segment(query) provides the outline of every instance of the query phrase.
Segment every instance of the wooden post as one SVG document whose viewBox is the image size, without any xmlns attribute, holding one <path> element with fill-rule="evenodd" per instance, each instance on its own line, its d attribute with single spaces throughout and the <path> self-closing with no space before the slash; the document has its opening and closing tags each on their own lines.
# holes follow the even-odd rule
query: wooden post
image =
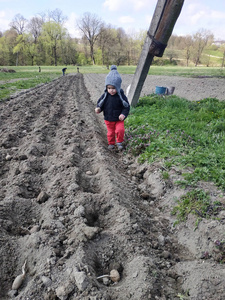
<svg viewBox="0 0 225 300">
<path fill-rule="evenodd" d="M 131 106 L 135 106 L 137 104 L 143 85 L 148 73 L 151 64 L 155 55 L 161 57 L 167 45 L 167 43 L 172 33 L 175 24 L 183 6 L 184 0 L 158 0 L 150 27 L 147 33 L 145 41 L 134 76 L 131 85 L 128 96 Z"/>
</svg>

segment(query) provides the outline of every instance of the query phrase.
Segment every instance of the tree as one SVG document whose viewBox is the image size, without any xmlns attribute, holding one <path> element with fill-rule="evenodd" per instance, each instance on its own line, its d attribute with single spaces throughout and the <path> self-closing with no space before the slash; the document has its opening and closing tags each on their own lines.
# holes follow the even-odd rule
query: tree
<svg viewBox="0 0 225 300">
<path fill-rule="evenodd" d="M 221 67 L 224 68 L 225 64 L 225 43 L 221 44 L 222 45 L 218 48 L 222 51 L 223 54 Z"/>
<path fill-rule="evenodd" d="M 98 40 L 98 44 L 101 48 L 103 59 L 104 57 L 104 62 L 107 66 L 108 68 L 109 64 L 113 64 L 120 65 L 121 63 L 125 63 L 127 59 L 127 52 L 128 38 L 123 29 L 121 28 L 118 29 L 112 28 L 109 26 L 106 28 L 105 26 L 102 30 Z"/>
<path fill-rule="evenodd" d="M 4 33 L 3 39 L 4 43 L 3 51 L 2 56 L 3 54 L 6 60 L 6 56 L 8 61 L 3 65 L 15 65 L 15 64 L 17 61 L 18 55 L 16 55 L 13 53 L 13 49 L 16 45 L 16 40 L 18 36 L 17 31 L 13 29 L 11 27 L 11 29 L 4 32 Z"/>
<path fill-rule="evenodd" d="M 30 33 L 28 34 L 24 33 L 23 35 L 19 35 L 17 38 L 17 45 L 14 47 L 13 52 L 16 53 L 22 53 L 22 64 L 24 65 L 28 64 L 33 66 L 34 64 L 34 59 L 37 55 L 36 44 L 34 43 L 34 39 L 32 35 Z"/>
<path fill-rule="evenodd" d="M 186 61 L 186 66 L 188 67 L 190 59 L 191 59 L 191 55 L 193 51 L 193 40 L 191 35 L 187 35 L 185 36 L 179 36 L 176 38 L 175 45 L 176 49 L 178 49 L 184 51 L 184 57 Z"/>
<path fill-rule="evenodd" d="M 77 44 L 77 40 L 72 38 L 69 36 L 66 37 L 66 38 L 62 40 L 61 48 L 62 52 L 61 58 L 62 60 L 62 64 L 68 65 L 69 64 L 73 64 L 74 66 L 77 62 L 78 56 Z"/>
<path fill-rule="evenodd" d="M 128 65 L 135 65 L 138 63 L 138 59 L 140 55 L 142 47 L 143 47 L 144 40 L 146 33 L 145 31 L 141 30 L 138 33 L 132 32 L 129 33 L 127 39 L 127 44 L 126 48 L 127 52 L 127 61 Z"/>
<path fill-rule="evenodd" d="M 206 47 L 208 43 L 213 41 L 214 37 L 212 33 L 209 31 L 205 29 L 201 29 L 193 35 L 193 61 L 195 64 L 196 67 L 200 62 L 201 56 L 205 47 Z"/>
<path fill-rule="evenodd" d="M 183 42 L 184 40 L 185 51 L 186 65 L 188 68 L 190 57 L 191 59 L 191 50 L 193 46 L 193 41 L 191 36 L 189 35 L 188 35 L 184 38 Z"/>
<path fill-rule="evenodd" d="M 118 28 L 116 31 L 116 39 L 114 47 L 114 55 L 113 55 L 115 63 L 119 66 L 121 64 L 126 62 L 127 54 L 127 48 L 128 38 L 123 28 Z"/>
<path fill-rule="evenodd" d="M 101 32 L 103 26 L 103 22 L 95 15 L 87 12 L 87 13 L 84 14 L 83 18 L 77 21 L 77 26 L 80 30 L 84 36 L 88 41 L 90 49 L 90 54 L 92 61 L 93 65 L 95 64 L 94 51 L 94 46 Z"/>
<path fill-rule="evenodd" d="M 178 57 L 177 53 L 173 47 L 171 48 L 167 48 L 165 51 L 165 57 L 166 55 L 169 59 L 170 64 L 171 63 L 175 62 L 176 63 L 175 59 L 179 58 Z"/>
<path fill-rule="evenodd" d="M 29 22 L 27 26 L 28 29 L 31 34 L 32 34 L 34 38 L 34 42 L 36 45 L 39 36 L 41 35 L 42 26 L 44 22 L 43 22 L 42 18 L 38 17 L 33 17 Z"/>
<path fill-rule="evenodd" d="M 60 9 L 56 8 L 55 10 L 51 11 L 48 12 L 49 21 L 53 21 L 59 24 L 64 24 L 67 19 L 68 19 L 67 16 L 63 16 L 63 12 Z"/>
<path fill-rule="evenodd" d="M 49 51 L 50 56 L 52 59 L 52 65 L 54 62 L 55 66 L 57 65 L 58 55 L 58 49 L 60 44 L 62 40 L 66 35 L 66 29 L 60 24 L 53 21 L 50 21 L 43 24 L 42 31 L 40 39 L 41 39 L 43 43 Z"/>
<path fill-rule="evenodd" d="M 27 20 L 20 14 L 16 14 L 13 19 L 10 23 L 11 28 L 13 28 L 18 34 L 19 35 L 23 34 L 25 31 L 25 26 L 27 22 Z"/>
<path fill-rule="evenodd" d="M 22 35 L 25 31 L 25 26 L 27 22 L 27 20 L 20 14 L 16 14 L 13 19 L 11 23 L 10 24 L 11 28 L 15 30 L 18 34 L 18 35 Z M 19 52 L 17 52 L 16 55 L 16 67 L 18 64 L 19 56 Z"/>
<path fill-rule="evenodd" d="M 77 63 L 82 64 L 90 64 L 92 63 L 90 55 L 90 49 L 88 40 L 83 36 L 79 41 L 78 48 L 81 55 L 79 55 L 79 62 Z"/>
<path fill-rule="evenodd" d="M 106 26 L 103 26 L 99 35 L 99 37 L 97 41 L 97 45 L 98 45 L 101 51 L 102 59 L 102 64 L 105 65 L 109 66 L 109 51 L 113 44 L 114 39 L 112 37 L 112 29 L 110 25 Z"/>
<path fill-rule="evenodd" d="M 8 65 L 9 57 L 9 48 L 6 42 L 6 38 L 7 37 L 4 36 L 0 37 L 0 64 L 1 66 Z"/>
</svg>

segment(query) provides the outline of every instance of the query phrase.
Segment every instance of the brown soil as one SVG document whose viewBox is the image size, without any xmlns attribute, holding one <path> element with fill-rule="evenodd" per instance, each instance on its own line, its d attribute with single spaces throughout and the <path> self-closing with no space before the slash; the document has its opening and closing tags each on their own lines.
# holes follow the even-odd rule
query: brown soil
<svg viewBox="0 0 225 300">
<path fill-rule="evenodd" d="M 215 245 L 215 240 L 224 241 L 225 214 L 222 210 L 218 216 L 218 220 L 202 220 L 195 231 L 196 218 L 191 214 L 186 223 L 174 226 L 175 217 L 170 215 L 176 199 L 188 191 L 175 186 L 175 181 L 181 177 L 182 170 L 171 168 L 169 180 L 163 180 L 162 175 L 163 165 L 159 163 L 139 165 L 133 158 L 117 151 L 109 152 L 107 148 L 106 132 L 102 116 L 94 113 L 95 103 L 103 91 L 105 75 L 87 74 L 77 74 L 62 77 L 48 84 L 40 86 L 0 103 L 0 129 L 1 133 L 0 154 L 0 259 L 1 299 L 19 299 L 104 300 L 191 299 L 220 300 L 225 299 L 225 273 L 224 264 L 218 263 L 221 252 Z M 225 203 L 224 191 L 219 191 L 213 184 L 201 182 L 198 186 L 210 192 L 211 198 Z M 119 282 L 115 283 L 109 279 L 96 279 L 100 275 L 109 274 L 112 269 L 116 269 L 120 274 Z M 15 278 L 22 273 L 22 267 L 26 260 L 26 271 L 21 284 L 16 290 L 12 290 L 12 284 Z M 149 88 L 149 76 L 142 91 L 148 95 L 156 84 Z M 125 89 L 131 78 L 127 74 L 123 79 Z M 177 86 L 172 82 L 163 80 L 163 84 Z M 175 90 L 175 95 L 181 87 L 181 82 Z M 157 85 L 161 84 L 157 79 Z"/>
</svg>

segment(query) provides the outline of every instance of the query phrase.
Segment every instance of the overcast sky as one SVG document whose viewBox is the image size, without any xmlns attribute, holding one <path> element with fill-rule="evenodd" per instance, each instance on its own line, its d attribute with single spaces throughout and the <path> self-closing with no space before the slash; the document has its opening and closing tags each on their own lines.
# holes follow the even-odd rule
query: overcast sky
<svg viewBox="0 0 225 300">
<path fill-rule="evenodd" d="M 81 18 L 86 11 L 96 15 L 100 18 L 107 24 L 110 24 L 116 28 L 120 27 L 124 28 L 127 33 L 148 29 L 158 0 L 70 0 L 0 0 L 0 32 L 9 29 L 9 24 L 16 14 L 20 14 L 29 20 L 40 12 L 54 11 L 58 7 L 68 19 L 66 27 L 72 36 L 78 36 L 75 27 L 76 19 Z M 185 0 L 182 10 L 172 34 L 182 35 L 193 34 L 203 28 L 211 31 L 214 35 L 216 39 L 225 40 L 225 0 Z"/>
</svg>

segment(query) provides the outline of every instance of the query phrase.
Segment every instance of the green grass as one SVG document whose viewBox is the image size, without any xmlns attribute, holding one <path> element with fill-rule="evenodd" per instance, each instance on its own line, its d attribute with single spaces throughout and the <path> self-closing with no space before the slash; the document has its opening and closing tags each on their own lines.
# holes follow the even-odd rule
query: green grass
<svg viewBox="0 0 225 300">
<path fill-rule="evenodd" d="M 200 180 L 213 182 L 220 188 L 225 189 L 225 103 L 216 99 L 210 98 L 199 101 L 191 101 L 173 96 L 168 96 L 164 98 L 154 94 L 140 99 L 137 107 L 131 109 L 131 113 L 126 120 L 126 152 L 139 157 L 139 162 L 147 161 L 151 163 L 157 160 L 164 161 L 165 166 L 168 170 L 172 165 L 179 165 L 185 170 L 191 169 L 192 172 L 183 173 L 184 180 L 179 183 L 195 187 Z"/>
<path fill-rule="evenodd" d="M 148 74 L 151 75 L 177 76 L 192 77 L 200 76 L 225 77 L 225 70 L 219 67 L 209 67 L 211 68 L 203 67 L 192 67 L 170 66 L 154 66 L 154 65 L 150 67 Z M 87 73 L 106 74 L 110 71 L 104 66 L 79 66 L 79 71 L 84 74 Z M 119 73 L 124 74 L 134 74 L 136 70 L 136 66 L 118 66 L 118 69 Z M 72 71 L 74 72 L 74 68 L 73 66 L 71 70 L 69 66 L 68 67 L 68 73 Z M 75 68 L 75 73 L 76 71 L 76 66 Z"/>
<path fill-rule="evenodd" d="M 152 65 L 149 70 L 148 74 L 151 75 L 182 76 L 188 77 L 197 76 L 221 76 L 225 77 L 225 70 L 219 67 L 200 67 L 202 66 L 194 67 L 170 66 L 156 66 Z M 79 72 L 84 74 L 87 73 L 106 74 L 110 71 L 104 66 L 96 66 L 90 65 L 88 66 L 78 66 Z M 0 66 L 0 68 L 4 68 L 13 69 L 19 74 L 25 73 L 27 72 L 35 75 L 39 74 L 38 70 L 38 66 Z M 41 73 L 51 73 L 59 76 L 63 75 L 61 69 L 66 66 L 41 66 Z M 118 71 L 122 74 L 134 74 L 136 70 L 136 66 L 118 66 Z M 77 73 L 77 66 L 68 65 L 66 73 Z M 0 81 L 4 75 L 0 71 Z M 5 73 L 7 77 L 14 73 Z M 16 74 L 11 76 L 17 76 Z"/>
<path fill-rule="evenodd" d="M 70 66 L 66 66 L 67 67 L 66 74 L 77 73 L 79 67 L 79 72 L 85 74 L 89 73 L 102 74 L 107 74 L 110 70 L 110 66 L 108 70 L 106 66 L 86 65 L 88 66 L 78 66 L 68 65 Z M 0 66 L 0 68 L 3 68 L 12 69 L 16 71 L 16 73 L 6 73 L 0 72 L 0 80 L 2 80 L 1 78 L 5 76 L 1 74 L 3 73 L 6 76 L 19 76 L 15 74 L 21 74 L 26 73 L 32 75 L 36 74 L 34 75 L 40 74 L 39 71 L 39 67 L 37 66 L 23 66 L 25 67 L 17 66 L 19 67 L 13 66 Z M 62 74 L 62 68 L 65 67 L 65 66 L 41 66 L 41 73 L 49 73 L 56 74 L 59 76 L 63 75 Z M 118 66 L 118 69 L 121 74 L 134 74 L 136 69 L 136 66 Z"/>
<path fill-rule="evenodd" d="M 206 49 L 204 52 L 204 53 L 214 57 L 214 56 L 218 58 L 222 58 L 223 56 L 223 51 L 218 50 Z"/>
<path fill-rule="evenodd" d="M 8 98 L 10 95 L 16 92 L 24 89 L 28 89 L 36 86 L 42 83 L 47 83 L 51 81 L 55 78 L 59 77 L 59 75 L 47 72 L 45 73 L 38 73 L 36 74 L 28 72 L 8 73 L 6 73 L 0 72 L 0 80 L 4 81 L 4 85 L 0 83 L 0 99 Z M 16 81 L 11 82 L 9 81 L 14 80 Z"/>
</svg>

